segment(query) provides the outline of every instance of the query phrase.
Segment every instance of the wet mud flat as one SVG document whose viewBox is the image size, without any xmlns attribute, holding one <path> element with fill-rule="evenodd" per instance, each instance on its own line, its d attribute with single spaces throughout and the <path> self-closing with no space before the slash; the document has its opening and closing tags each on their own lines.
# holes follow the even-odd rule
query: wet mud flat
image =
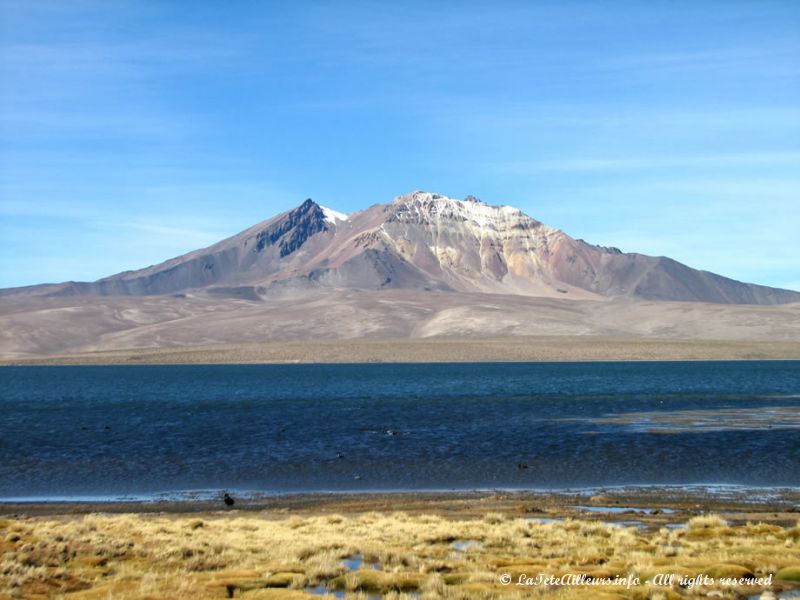
<svg viewBox="0 0 800 600">
<path fill-rule="evenodd" d="M 510 517 L 573 518 L 612 522 L 636 520 L 653 527 L 679 524 L 687 518 L 711 512 L 720 513 L 733 522 L 753 520 L 788 524 L 800 519 L 800 489 L 714 485 L 686 486 L 626 486 L 544 491 L 516 491 L 500 490 L 413 492 L 351 492 L 286 494 L 271 495 L 255 493 L 234 494 L 237 502 L 231 507 L 224 506 L 222 491 L 191 492 L 153 497 L 147 500 L 127 500 L 123 497 L 101 501 L 46 501 L 0 502 L 0 516 L 32 516 L 143 513 L 184 514 L 228 512 L 256 512 L 281 515 L 288 514 L 306 515 L 401 511 L 411 514 L 432 514 L 461 519 L 480 518 L 488 512 L 498 512 Z"/>
</svg>

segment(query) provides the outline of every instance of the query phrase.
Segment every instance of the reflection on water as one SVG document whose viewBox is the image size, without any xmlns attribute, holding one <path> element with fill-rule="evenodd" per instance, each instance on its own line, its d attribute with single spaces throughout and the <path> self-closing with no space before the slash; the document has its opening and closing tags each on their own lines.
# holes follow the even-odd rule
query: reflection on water
<svg viewBox="0 0 800 600">
<path fill-rule="evenodd" d="M 483 547 L 483 544 L 477 540 L 461 540 L 459 541 L 453 542 L 453 546 L 456 551 L 461 552 L 467 552 L 471 549 L 479 549 Z"/>
<path fill-rule="evenodd" d="M 641 512 L 659 514 L 656 511 L 666 514 L 671 514 L 676 512 L 676 509 L 671 509 L 662 507 L 656 508 L 633 507 L 627 506 L 610 506 L 588 505 L 578 505 L 570 507 L 572 508 L 588 512 L 606 513 L 619 514 L 633 512 Z"/>
<path fill-rule="evenodd" d="M 181 490 L 288 492 L 292 491 L 434 489 L 525 489 L 647 484 L 742 484 L 760 486 L 800 486 L 800 446 L 797 427 L 800 417 L 800 361 L 773 362 L 342 365 L 233 365 L 74 367 L 6 367 L 0 370 L 0 497 L 134 496 Z"/>
<path fill-rule="evenodd" d="M 304 591 L 313 595 L 334 597 L 338 599 L 345 599 L 347 596 L 344 591 L 333 590 L 324 585 L 318 585 L 316 586 L 306 587 Z M 377 600 L 380 596 L 371 595 L 373 597 L 367 596 L 367 600 Z"/>
<path fill-rule="evenodd" d="M 539 517 L 537 518 L 533 517 L 525 518 L 526 521 L 542 523 L 543 524 L 549 523 L 560 522 L 565 519 L 562 517 Z"/>
<path fill-rule="evenodd" d="M 343 566 L 349 571 L 356 571 L 364 568 L 365 561 L 363 555 L 355 555 L 346 558 L 342 560 Z M 375 563 L 370 563 L 366 566 L 373 570 L 382 570 L 382 568 L 379 564 Z"/>
<path fill-rule="evenodd" d="M 643 522 L 638 520 L 625 520 L 621 521 L 613 521 L 605 522 L 605 524 L 611 526 L 621 528 L 634 527 L 638 529 L 646 529 L 648 525 Z"/>
<path fill-rule="evenodd" d="M 699 433 L 709 431 L 744 430 L 800 429 L 800 406 L 771 406 L 767 407 L 701 410 L 693 410 L 628 413 L 609 415 L 593 419 L 593 423 L 602 424 L 619 425 L 628 429 L 658 433 L 673 433 L 690 432 Z"/>
</svg>

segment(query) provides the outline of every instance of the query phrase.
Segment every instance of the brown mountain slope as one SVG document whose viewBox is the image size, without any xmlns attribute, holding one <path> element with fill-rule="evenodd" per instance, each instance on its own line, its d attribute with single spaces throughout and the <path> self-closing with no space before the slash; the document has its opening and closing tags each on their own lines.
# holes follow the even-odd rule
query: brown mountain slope
<svg viewBox="0 0 800 600">
<path fill-rule="evenodd" d="M 800 301 L 800 293 L 737 281 L 686 266 L 668 258 L 646 256 L 588 244 L 540 222 L 509 206 L 491 206 L 475 199 L 455 200 L 436 194 L 418 192 L 398 197 L 392 204 L 374 206 L 345 218 L 308 200 L 292 210 L 265 221 L 219 243 L 140 270 L 124 272 L 90 283 L 67 283 L 2 290 L 1 295 L 147 296 L 201 291 L 253 299 L 284 291 L 329 288 L 357 290 L 384 289 L 415 289 L 579 299 L 627 298 L 733 304 L 780 304 Z"/>
</svg>

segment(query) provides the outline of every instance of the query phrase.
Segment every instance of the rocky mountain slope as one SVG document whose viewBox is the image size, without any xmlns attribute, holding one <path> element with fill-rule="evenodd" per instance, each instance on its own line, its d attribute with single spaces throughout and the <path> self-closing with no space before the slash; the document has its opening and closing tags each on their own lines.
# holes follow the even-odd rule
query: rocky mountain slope
<svg viewBox="0 0 800 600">
<path fill-rule="evenodd" d="M 800 301 L 800 293 L 737 281 L 688 267 L 666 257 L 652 257 L 588 244 L 540 222 L 509 206 L 491 206 L 471 197 L 461 201 L 422 191 L 398 197 L 392 204 L 376 205 L 346 217 L 310 201 L 209 247 L 140 270 L 124 272 L 90 283 L 68 283 L 3 290 L 2 295 L 144 296 L 200 291 L 254 299 L 284 292 L 328 288 L 352 290 L 409 289 L 581 299 L 626 298 L 735 304 L 780 304 Z"/>
</svg>

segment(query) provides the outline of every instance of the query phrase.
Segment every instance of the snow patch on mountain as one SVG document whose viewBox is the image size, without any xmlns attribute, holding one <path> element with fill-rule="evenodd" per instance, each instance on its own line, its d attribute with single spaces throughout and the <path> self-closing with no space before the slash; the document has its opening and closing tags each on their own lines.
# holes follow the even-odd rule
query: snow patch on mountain
<svg viewBox="0 0 800 600">
<path fill-rule="evenodd" d="M 507 231 L 521 224 L 542 229 L 542 233 L 550 234 L 559 232 L 559 230 L 545 225 L 533 219 L 518 209 L 507 205 L 490 205 L 472 196 L 461 200 L 434 193 L 417 191 L 396 198 L 394 204 L 404 206 L 409 216 L 428 221 L 438 221 L 442 219 L 451 219 L 471 223 L 477 226 L 479 230 L 496 232 Z"/>
<path fill-rule="evenodd" d="M 323 212 L 325 219 L 328 223 L 334 224 L 338 221 L 345 221 L 348 219 L 348 215 L 323 206 L 319 206 Z"/>
</svg>

